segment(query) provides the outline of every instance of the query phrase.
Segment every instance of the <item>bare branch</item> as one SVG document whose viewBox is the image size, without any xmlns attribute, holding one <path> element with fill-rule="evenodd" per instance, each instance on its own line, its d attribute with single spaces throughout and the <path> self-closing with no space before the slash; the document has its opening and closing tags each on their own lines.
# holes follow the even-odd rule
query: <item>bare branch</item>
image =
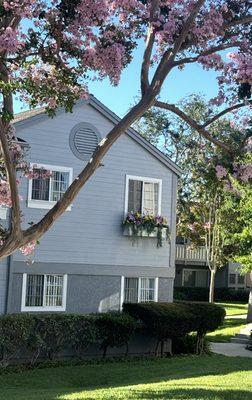
<svg viewBox="0 0 252 400">
<path fill-rule="evenodd" d="M 248 106 L 248 104 L 246 103 L 240 103 L 229 107 L 217 114 L 213 117 L 208 120 L 208 121 L 201 126 L 204 128 L 205 128 L 210 125 L 217 120 L 223 116 L 234 110 L 239 109 L 243 107 Z"/>
<path fill-rule="evenodd" d="M 248 15 L 246 16 L 232 20 L 232 21 L 223 25 L 223 29 L 226 30 L 227 30 L 235 26 L 241 25 L 248 24 L 252 23 L 252 15 Z"/>
<path fill-rule="evenodd" d="M 212 136 L 202 125 L 198 124 L 195 120 L 185 113 L 183 111 L 173 104 L 169 104 L 164 102 L 158 101 L 156 101 L 154 105 L 155 106 L 169 111 L 177 115 L 183 120 L 192 128 L 196 130 L 199 134 L 212 143 L 221 148 L 226 152 L 230 153 L 231 151 L 230 147 L 224 143 L 213 137 Z"/>
</svg>

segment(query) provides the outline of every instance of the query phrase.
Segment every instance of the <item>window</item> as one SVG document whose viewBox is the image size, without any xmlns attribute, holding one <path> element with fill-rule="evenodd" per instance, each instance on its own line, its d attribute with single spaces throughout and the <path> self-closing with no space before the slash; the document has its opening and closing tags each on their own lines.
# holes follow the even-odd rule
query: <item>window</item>
<svg viewBox="0 0 252 400">
<path fill-rule="evenodd" d="M 209 272 L 206 270 L 187 269 L 183 269 L 183 286 L 186 287 L 208 287 L 209 279 Z"/>
<path fill-rule="evenodd" d="M 60 167 L 48 165 L 37 165 L 34 169 L 38 176 L 35 178 L 29 181 L 28 206 L 35 208 L 51 208 L 63 195 L 72 181 L 72 168 L 64 167 Z M 51 175 L 48 177 L 43 177 L 43 170 L 50 171 Z M 31 164 L 31 167 L 35 166 L 35 164 Z"/>
<path fill-rule="evenodd" d="M 122 291 L 123 289 L 123 301 L 128 303 L 147 302 L 152 302 L 157 301 L 158 291 L 158 278 L 133 278 L 125 277 L 124 279 L 123 286 Z"/>
<path fill-rule="evenodd" d="M 21 311 L 64 311 L 66 304 L 66 291 L 67 277 L 66 275 L 34 274 L 23 274 L 23 281 L 22 304 Z"/>
<path fill-rule="evenodd" d="M 146 178 L 131 176 L 126 176 L 126 191 L 125 208 L 125 212 L 137 212 L 149 214 L 157 215 L 161 213 L 161 190 L 162 182 L 160 179 Z"/>
<path fill-rule="evenodd" d="M 229 284 L 236 284 L 236 274 L 229 274 Z"/>
<path fill-rule="evenodd" d="M 245 282 L 245 278 L 244 275 L 242 275 L 238 274 L 238 278 L 237 281 L 238 279 L 238 284 L 242 284 L 242 286 Z"/>
</svg>

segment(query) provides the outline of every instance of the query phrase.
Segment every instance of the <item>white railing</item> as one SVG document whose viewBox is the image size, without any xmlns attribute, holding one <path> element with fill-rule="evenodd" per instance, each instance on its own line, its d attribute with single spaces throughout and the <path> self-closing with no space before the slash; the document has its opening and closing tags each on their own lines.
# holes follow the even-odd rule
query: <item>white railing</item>
<svg viewBox="0 0 252 400">
<path fill-rule="evenodd" d="M 194 248 L 191 247 L 187 245 L 176 245 L 176 260 L 191 261 L 199 261 L 206 262 L 206 252 L 205 247 L 201 246 Z"/>
</svg>

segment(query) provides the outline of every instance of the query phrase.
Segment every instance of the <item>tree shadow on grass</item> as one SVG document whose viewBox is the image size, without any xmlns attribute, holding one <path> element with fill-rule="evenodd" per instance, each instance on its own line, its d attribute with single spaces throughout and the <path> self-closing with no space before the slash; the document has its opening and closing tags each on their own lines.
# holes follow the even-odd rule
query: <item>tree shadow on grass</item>
<svg viewBox="0 0 252 400">
<path fill-rule="evenodd" d="M 238 390 L 235 386 L 235 390 L 221 390 L 220 384 L 224 377 L 230 373 L 250 371 L 252 366 L 251 360 L 244 358 L 229 358 L 222 356 L 189 356 L 187 357 L 175 357 L 170 359 L 154 360 L 145 360 L 136 362 L 115 363 L 54 368 L 32 371 L 0 377 L 0 385 L 1 389 L 0 398 L 4 400 L 62 400 L 69 397 L 73 400 L 81 400 L 81 392 L 85 392 L 85 399 L 103 399 L 114 400 L 123 399 L 127 400 L 134 399 L 211 400 L 252 400 L 252 393 L 245 390 Z M 203 378 L 209 376 L 216 378 L 211 390 L 204 389 L 204 382 L 185 382 L 181 380 L 199 377 Z M 158 384 L 154 387 L 138 388 L 133 386 L 143 384 Z M 104 390 L 104 397 L 96 396 L 100 390 Z M 247 377 L 240 377 L 241 381 L 248 381 Z M 123 393 L 124 397 L 118 397 L 118 391 Z M 242 389 L 246 383 L 239 383 Z M 168 384 L 171 379 L 175 382 Z M 220 382 L 217 381 L 220 375 Z M 165 386 L 167 381 L 167 391 Z M 156 387 L 158 391 L 154 392 Z"/>
</svg>

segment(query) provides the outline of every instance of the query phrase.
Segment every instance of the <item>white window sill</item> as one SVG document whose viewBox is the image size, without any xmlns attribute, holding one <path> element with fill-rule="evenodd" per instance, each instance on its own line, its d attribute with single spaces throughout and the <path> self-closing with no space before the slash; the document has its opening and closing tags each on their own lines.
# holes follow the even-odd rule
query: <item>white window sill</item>
<svg viewBox="0 0 252 400">
<path fill-rule="evenodd" d="M 60 312 L 61 310 L 61 312 L 66 310 L 66 308 L 65 306 L 51 307 L 39 307 L 41 306 L 35 307 L 30 307 L 26 306 L 21 308 L 21 312 L 58 312 L 56 311 Z"/>
<path fill-rule="evenodd" d="M 45 209 L 49 209 L 53 208 L 53 206 L 58 202 L 51 201 L 33 200 L 28 200 L 27 205 L 28 208 Z M 71 211 L 72 205 L 71 205 L 65 210 L 67 211 Z"/>
</svg>

